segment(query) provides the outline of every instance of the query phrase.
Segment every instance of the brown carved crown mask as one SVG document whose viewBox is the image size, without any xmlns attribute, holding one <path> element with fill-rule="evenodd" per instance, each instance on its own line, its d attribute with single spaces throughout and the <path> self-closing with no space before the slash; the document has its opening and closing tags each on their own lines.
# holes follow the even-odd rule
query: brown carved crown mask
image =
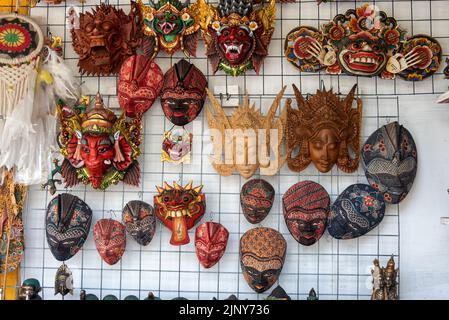
<svg viewBox="0 0 449 320">
<path fill-rule="evenodd" d="M 139 17 L 136 4 L 132 1 L 130 14 L 126 15 L 122 9 L 118 9 L 113 6 L 102 3 L 90 12 L 82 13 L 78 16 L 75 10 L 71 10 L 69 17 L 72 39 L 72 43 L 74 50 L 79 56 L 79 60 L 78 65 L 81 73 L 91 75 L 110 75 L 118 73 L 124 60 L 134 54 L 141 41 L 142 35 L 139 26 Z"/>
<path fill-rule="evenodd" d="M 342 101 L 333 91 L 319 90 L 308 99 L 304 99 L 297 87 L 293 85 L 296 100 L 298 105 L 298 110 L 291 107 L 291 99 L 287 99 L 287 162 L 290 170 L 298 172 L 302 171 L 312 162 L 319 171 L 324 173 L 330 171 L 335 163 L 340 170 L 349 173 L 354 172 L 358 167 L 359 162 L 360 132 L 362 113 L 362 101 L 357 98 L 357 108 L 353 108 L 356 85 Z"/>
</svg>

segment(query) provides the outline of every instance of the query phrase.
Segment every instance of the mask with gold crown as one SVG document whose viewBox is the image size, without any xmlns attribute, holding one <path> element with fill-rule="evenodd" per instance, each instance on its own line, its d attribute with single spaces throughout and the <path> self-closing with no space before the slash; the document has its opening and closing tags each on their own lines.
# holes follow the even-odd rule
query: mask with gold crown
<svg viewBox="0 0 449 320">
<path fill-rule="evenodd" d="M 119 118 L 109 109 L 104 106 L 102 97 L 98 92 L 94 107 L 87 110 L 88 101 L 84 100 L 80 105 L 73 108 L 66 106 L 61 101 L 57 107 L 61 128 L 58 141 L 60 145 L 60 150 L 65 158 L 62 165 L 61 174 L 65 181 L 65 186 L 70 187 L 82 182 L 86 184 L 91 184 L 93 188 L 103 190 L 112 184 L 116 184 L 122 180 L 127 184 L 137 186 L 140 181 L 140 171 L 137 158 L 141 153 L 139 146 L 141 142 L 141 116 L 133 118 L 129 121 L 126 120 L 124 111 Z"/>
<path fill-rule="evenodd" d="M 156 56 L 161 49 L 170 55 L 181 49 L 187 57 L 196 56 L 196 48 L 197 48 L 199 25 L 190 13 L 189 3 L 184 4 L 178 0 L 160 0 L 156 3 L 150 0 L 150 6 L 145 6 L 141 0 L 137 0 L 142 20 L 142 28 L 143 32 L 146 36 L 143 42 L 144 53 L 152 58 Z"/>
<path fill-rule="evenodd" d="M 202 31 L 202 36 L 206 45 L 206 54 L 209 60 L 214 73 L 219 69 L 232 76 L 237 76 L 246 72 L 247 70 L 254 69 L 258 75 L 263 61 L 268 53 L 268 47 L 274 30 L 276 9 L 275 4 L 275 0 L 271 0 L 267 5 L 259 4 L 255 9 L 251 1 L 243 0 L 220 0 L 217 7 L 210 5 L 204 0 L 197 0 L 197 2 L 191 6 L 191 13 L 194 17 L 196 22 L 200 24 Z"/>
</svg>

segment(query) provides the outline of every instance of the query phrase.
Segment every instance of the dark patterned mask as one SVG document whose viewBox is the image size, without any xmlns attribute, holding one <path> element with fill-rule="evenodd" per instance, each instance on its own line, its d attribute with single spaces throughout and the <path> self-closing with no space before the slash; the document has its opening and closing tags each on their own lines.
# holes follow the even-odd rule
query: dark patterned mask
<svg viewBox="0 0 449 320">
<path fill-rule="evenodd" d="M 277 280 L 282 270 L 286 255 L 287 243 L 281 233 L 271 228 L 259 227 L 248 230 L 241 238 L 239 251 L 240 259 L 240 263 L 243 275 L 249 286 L 257 293 L 262 293 L 271 287 Z"/>
<path fill-rule="evenodd" d="M 89 233 L 92 217 L 92 212 L 88 205 L 78 197 L 65 193 L 59 195 L 51 200 L 47 208 L 46 221 L 46 235 L 48 244 L 53 255 L 58 261 L 64 261 L 69 259 L 79 251 L 83 245 Z"/>
<path fill-rule="evenodd" d="M 135 241 L 141 245 L 145 246 L 149 244 L 153 238 L 156 228 L 156 216 L 155 218 L 153 207 L 148 204 L 144 202 L 135 200 L 127 203 L 123 210 L 122 215 L 122 220 L 126 227 L 127 232 L 132 236 Z"/>
<path fill-rule="evenodd" d="M 55 294 L 56 296 L 59 292 L 62 296 L 64 296 L 69 293 L 73 295 L 73 278 L 71 270 L 69 269 L 67 265 L 63 264 L 58 269 L 55 278 Z"/>
<path fill-rule="evenodd" d="M 330 200 L 329 195 L 325 189 L 319 184 L 311 181 L 304 181 L 296 184 L 289 188 L 283 197 L 283 209 L 284 217 L 287 227 L 292 235 L 300 244 L 308 246 L 317 242 L 321 237 L 325 230 L 330 207 Z"/>
<path fill-rule="evenodd" d="M 272 207 L 275 195 L 275 191 L 271 184 L 266 181 L 262 179 L 253 179 L 246 182 L 242 187 L 240 195 L 240 200 L 242 208 L 243 213 L 245 217 L 250 223 L 254 224 L 259 223 L 266 218 Z"/>
<path fill-rule="evenodd" d="M 183 126 L 191 122 L 198 116 L 202 109 L 205 101 L 206 96 L 207 80 L 203 73 L 195 66 L 187 61 L 182 59 L 165 73 L 163 86 L 161 92 L 161 104 L 165 115 L 174 125 Z"/>
<path fill-rule="evenodd" d="M 365 168 L 365 174 L 371 186 L 378 190 L 383 194 L 385 202 L 395 204 L 399 203 L 406 197 L 412 186 L 417 172 L 417 151 L 415 143 L 409 131 L 397 122 L 393 122 L 378 129 L 368 138 L 362 149 L 362 157 Z"/>
<path fill-rule="evenodd" d="M 110 265 L 113 265 L 118 262 L 121 258 L 125 250 L 126 245 L 126 241 L 125 226 L 119 222 L 115 220 L 111 219 L 101 219 L 94 225 L 94 238 L 97 250 L 104 261 Z"/>
<path fill-rule="evenodd" d="M 383 219 L 385 211 L 385 203 L 382 194 L 371 186 L 364 184 L 354 184 L 345 189 L 338 197 L 332 206 L 328 221 L 328 230 L 331 236 L 337 239 L 351 239 L 359 237 L 367 233 L 376 227 Z"/>
<path fill-rule="evenodd" d="M 218 223 L 212 222 L 207 222 L 198 226 L 195 232 L 195 244 L 196 254 L 201 265 L 206 268 L 209 268 L 215 265 L 221 258 L 225 252 L 228 240 L 229 234 L 228 230 L 222 225 Z"/>
</svg>

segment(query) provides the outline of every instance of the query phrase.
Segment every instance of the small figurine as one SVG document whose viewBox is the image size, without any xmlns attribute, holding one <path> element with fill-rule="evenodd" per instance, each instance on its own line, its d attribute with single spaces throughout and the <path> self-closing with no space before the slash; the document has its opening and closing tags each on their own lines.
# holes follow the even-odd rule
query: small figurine
<svg viewBox="0 0 449 320">
<path fill-rule="evenodd" d="M 282 287 L 278 285 L 270 294 L 266 299 L 267 300 L 291 300 L 291 298 L 285 291 Z"/>
<path fill-rule="evenodd" d="M 229 234 L 228 230 L 222 225 L 220 223 L 212 222 L 205 222 L 197 227 L 195 231 L 195 249 L 197 257 L 201 265 L 205 268 L 210 268 L 216 264 L 221 258 L 225 252 L 228 240 Z"/>
<path fill-rule="evenodd" d="M 365 174 L 371 186 L 380 191 L 383 195 L 385 202 L 395 204 L 401 202 L 407 195 L 411 189 L 417 172 L 418 160 L 417 150 L 415 142 L 410 132 L 396 121 L 383 126 L 370 135 L 362 148 L 362 159 L 365 169 Z"/>
<path fill-rule="evenodd" d="M 275 191 L 272 185 L 266 181 L 262 179 L 253 179 L 246 182 L 242 187 L 240 194 L 240 201 L 243 213 L 248 222 L 255 224 L 259 223 L 264 220 L 270 211 L 273 205 L 275 195 Z"/>
<path fill-rule="evenodd" d="M 398 284 L 397 280 L 399 269 L 395 269 L 395 264 L 394 257 L 393 254 L 389 260 L 388 260 L 386 268 L 380 267 L 378 259 L 373 260 L 374 267 L 371 271 L 373 279 L 372 281 L 373 285 L 373 291 L 371 296 L 371 300 L 398 300 Z"/>
<path fill-rule="evenodd" d="M 322 27 L 321 31 L 312 27 L 300 26 L 290 31 L 286 38 L 284 49 L 287 60 L 302 72 L 317 72 L 323 70 L 330 74 L 344 74 L 370 77 L 379 76 L 384 79 L 394 79 L 397 75 L 408 81 L 420 81 L 437 72 L 441 64 L 442 54 L 442 49 L 439 43 L 432 37 L 425 35 L 418 35 L 408 38 L 406 36 L 406 31 L 398 26 L 397 21 L 382 11 L 377 11 L 376 6 L 367 4 L 356 9 L 349 9 L 346 13 L 335 16 L 333 20 Z"/>
<path fill-rule="evenodd" d="M 79 60 L 78 64 L 80 73 L 90 75 L 96 75 L 103 76 L 114 75 L 118 73 L 123 62 L 129 57 L 135 54 L 136 50 L 141 44 L 142 33 L 139 26 L 139 18 L 138 9 L 136 3 L 132 1 L 130 14 L 125 14 L 123 10 L 108 4 L 102 3 L 90 12 L 82 13 L 78 15 L 76 11 L 72 10 L 70 14 L 70 27 L 73 49 L 79 56 Z"/>
<path fill-rule="evenodd" d="M 142 201 L 134 200 L 127 203 L 123 209 L 122 214 L 122 221 L 125 226 L 128 233 L 135 241 L 141 245 L 145 246 L 149 244 L 153 238 L 156 230 L 156 219 L 153 207 Z"/>
<path fill-rule="evenodd" d="M 240 240 L 239 252 L 240 260 L 240 264 L 244 278 L 250 287 L 257 293 L 261 293 L 269 289 L 278 279 L 284 264 L 287 247 L 287 243 L 281 233 L 271 228 L 258 227 L 249 230 L 243 234 Z"/>
<path fill-rule="evenodd" d="M 331 211 L 328 220 L 328 225 L 327 229 L 330 235 L 337 239 L 353 239 L 362 236 L 378 226 L 383 219 L 385 212 L 386 205 L 383 196 L 380 192 L 369 185 L 365 184 L 353 184 L 346 188 L 337 198 L 331 207 Z"/>
<path fill-rule="evenodd" d="M 73 278 L 71 270 L 69 269 L 67 265 L 63 264 L 58 269 L 55 278 L 55 294 L 56 296 L 59 292 L 62 296 L 64 296 L 69 293 L 73 296 Z"/>
<path fill-rule="evenodd" d="M 81 290 L 80 293 L 80 300 L 99 300 L 97 296 L 93 294 L 86 294 L 86 291 L 85 290 Z"/>
<path fill-rule="evenodd" d="M 104 261 L 110 265 L 116 264 L 121 258 L 125 251 L 126 243 L 126 232 L 125 234 L 126 227 L 118 221 L 111 219 L 101 219 L 97 221 L 94 227 L 94 239 L 97 250 L 99 254 Z"/>
<path fill-rule="evenodd" d="M 29 279 L 24 280 L 19 290 L 18 296 L 18 300 L 42 300 L 42 298 L 37 294 L 42 290 L 40 284 L 40 283 L 37 279 L 33 278 L 29 278 Z"/>
<path fill-rule="evenodd" d="M 189 0 L 184 4 L 179 0 L 160 0 L 157 2 L 150 1 L 150 6 L 144 5 L 142 1 L 138 0 L 138 5 L 142 22 L 142 30 L 145 35 L 143 45 L 144 53 L 152 59 L 162 50 L 171 55 L 180 49 L 188 57 L 195 57 L 200 27 L 199 23 L 192 14 Z"/>
<path fill-rule="evenodd" d="M 268 47 L 274 30 L 276 7 L 275 0 L 270 0 L 267 6 L 261 3 L 254 8 L 252 2 L 248 0 L 220 0 L 217 7 L 207 3 L 205 0 L 197 0 L 197 2 L 190 7 L 191 13 L 195 20 L 201 26 L 202 32 L 202 36 L 206 45 L 206 53 L 214 73 L 219 69 L 232 76 L 237 76 L 244 73 L 248 70 L 253 69 L 259 74 L 264 58 L 268 55 Z"/>
<path fill-rule="evenodd" d="M 314 301 L 319 300 L 315 291 L 314 288 L 310 288 L 312 289 L 309 292 L 309 296 L 307 298 L 308 301 Z"/>
<path fill-rule="evenodd" d="M 356 99 L 358 108 L 353 108 L 356 85 L 342 101 L 332 90 L 317 90 L 317 93 L 306 100 L 296 86 L 293 84 L 298 110 L 291 107 L 291 98 L 286 101 L 287 123 L 287 163 L 290 170 L 297 172 L 303 171 L 312 162 L 321 173 L 328 173 L 335 165 L 344 172 L 351 173 L 358 169 L 360 156 L 360 139 L 362 116 L 362 99 Z M 294 152 L 299 148 L 299 152 Z"/>
<path fill-rule="evenodd" d="M 265 116 L 249 102 L 249 96 L 245 95 L 243 106 L 236 108 L 231 116 L 227 116 L 220 103 L 208 89 L 207 91 L 212 107 L 208 105 L 206 109 L 206 115 L 210 129 L 214 129 L 211 135 L 215 153 L 210 159 L 213 167 L 221 176 L 228 176 L 237 170 L 241 176 L 248 179 L 254 175 L 259 167 L 261 175 L 275 175 L 285 162 L 285 158 L 282 154 L 282 146 L 285 135 L 286 118 L 284 112 L 276 120 L 275 115 L 286 88 L 285 85 L 277 95 Z"/>
<path fill-rule="evenodd" d="M 203 215 L 205 211 L 206 201 L 204 193 L 201 192 L 203 186 L 192 187 L 193 182 L 191 181 L 184 187 L 183 187 L 174 182 L 173 187 L 165 182 L 163 187 L 156 186 L 158 193 L 154 198 L 155 213 L 159 220 L 161 220 L 167 228 L 171 229 L 172 233 L 170 244 L 175 245 L 183 245 L 190 242 L 188 232 Z"/>
<path fill-rule="evenodd" d="M 76 196 L 67 193 L 63 193 L 53 198 L 48 204 L 46 214 L 46 237 L 51 252 L 57 261 L 66 261 L 75 255 L 82 247 L 88 236 L 92 219 L 92 211 L 88 205 L 82 200 Z"/>
</svg>

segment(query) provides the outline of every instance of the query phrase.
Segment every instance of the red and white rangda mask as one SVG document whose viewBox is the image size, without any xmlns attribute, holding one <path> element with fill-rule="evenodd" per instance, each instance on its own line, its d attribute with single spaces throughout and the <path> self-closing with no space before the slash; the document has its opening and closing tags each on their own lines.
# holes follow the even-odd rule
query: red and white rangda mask
<svg viewBox="0 0 449 320">
<path fill-rule="evenodd" d="M 159 66 L 146 56 L 142 55 L 135 55 L 128 58 L 123 64 L 119 73 L 118 86 L 117 90 L 119 103 L 122 109 L 125 110 L 128 117 L 134 117 L 138 114 L 143 114 L 151 107 L 157 98 L 162 87 L 164 76 Z"/>
<path fill-rule="evenodd" d="M 158 195 L 154 196 L 154 204 L 156 215 L 164 224 L 167 227 L 172 230 L 172 236 L 170 242 L 173 245 L 183 245 L 190 242 L 188 232 L 201 218 L 205 211 L 205 195 L 201 192 L 203 185 L 192 188 L 192 182 L 188 183 L 185 187 L 179 186 L 175 181 L 172 187 L 165 182 L 164 187 L 156 187 L 158 191 Z"/>
<path fill-rule="evenodd" d="M 196 254 L 200 263 L 205 268 L 209 268 L 215 265 L 221 258 L 225 252 L 228 240 L 229 234 L 228 230 L 222 225 L 218 223 L 214 222 L 207 222 L 203 223 L 196 228 L 195 235 L 195 244 Z"/>
<path fill-rule="evenodd" d="M 91 184 L 93 188 L 103 190 L 112 184 L 116 184 L 123 179 L 125 183 L 138 186 L 140 179 L 140 171 L 137 159 L 141 152 L 139 147 L 141 140 L 141 115 L 127 122 L 124 113 L 118 118 L 111 110 L 105 108 L 101 95 L 97 94 L 95 104 L 88 112 L 86 109 L 88 102 L 72 108 L 61 103 L 57 106 L 57 110 L 61 124 L 59 139 L 60 151 L 65 157 L 62 167 L 61 174 L 65 181 L 65 186 L 70 187 L 82 182 L 86 184 Z"/>
<path fill-rule="evenodd" d="M 110 265 L 113 265 L 119 261 L 125 251 L 126 243 L 126 236 L 125 232 L 126 228 L 124 225 L 117 221 L 112 219 L 101 219 L 94 225 L 94 239 L 96 246 L 97 250 L 104 261 Z"/>
</svg>

